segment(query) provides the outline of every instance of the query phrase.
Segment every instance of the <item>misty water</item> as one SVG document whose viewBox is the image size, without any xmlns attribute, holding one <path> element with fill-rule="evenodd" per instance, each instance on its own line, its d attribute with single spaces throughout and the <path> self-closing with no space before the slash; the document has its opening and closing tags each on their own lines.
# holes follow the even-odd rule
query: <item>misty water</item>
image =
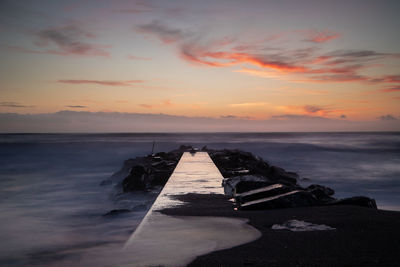
<svg viewBox="0 0 400 267">
<path fill-rule="evenodd" d="M 15 265 L 65 266 L 89 264 L 94 255 L 107 251 L 109 257 L 115 256 L 115 264 L 122 255 L 119 251 L 146 213 L 157 193 L 134 193 L 121 197 L 116 197 L 111 186 L 99 186 L 100 182 L 119 169 L 125 159 L 149 154 L 155 140 L 155 151 L 168 151 L 176 148 L 182 144 L 192 145 L 200 148 L 205 145 L 211 148 L 236 148 L 251 152 L 265 159 L 270 163 L 299 173 L 303 185 L 316 183 L 332 187 L 336 192 L 336 197 L 344 197 L 357 195 L 365 195 L 376 199 L 379 209 L 400 210 L 400 133 L 239 133 L 235 134 L 219 133 L 205 134 L 0 134 L 0 237 L 2 241 L 0 247 L 0 266 Z M 135 211 L 115 216 L 103 216 L 108 210 L 128 208 Z"/>
</svg>

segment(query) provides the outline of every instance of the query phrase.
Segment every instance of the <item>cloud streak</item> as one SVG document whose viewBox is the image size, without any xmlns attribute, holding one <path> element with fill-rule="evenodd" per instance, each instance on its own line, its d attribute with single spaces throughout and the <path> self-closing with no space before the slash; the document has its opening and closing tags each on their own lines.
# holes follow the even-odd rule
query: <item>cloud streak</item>
<svg viewBox="0 0 400 267">
<path fill-rule="evenodd" d="M 139 84 L 145 82 L 141 80 L 136 80 L 118 81 L 98 80 L 59 80 L 56 82 L 61 83 L 78 85 L 83 84 L 93 84 L 105 86 L 134 86 L 135 84 Z"/>
<path fill-rule="evenodd" d="M 381 62 L 386 59 L 399 59 L 400 55 L 392 53 L 383 53 L 372 50 L 361 50 L 353 49 L 324 52 L 318 47 L 309 47 L 291 50 L 285 49 L 284 46 L 278 47 L 271 47 L 270 43 L 274 41 L 267 38 L 263 41 L 257 40 L 244 40 L 240 38 L 226 37 L 209 39 L 204 35 L 189 33 L 177 28 L 171 27 L 159 21 L 154 22 L 136 27 L 137 31 L 149 35 L 154 36 L 166 44 L 176 46 L 180 57 L 191 64 L 213 67 L 229 67 L 238 65 L 242 68 L 234 71 L 265 78 L 274 78 L 296 82 L 337 83 L 346 83 L 353 82 L 374 84 L 383 83 L 400 83 L 399 75 L 388 75 L 380 77 L 375 77 L 363 73 L 364 69 L 382 66 Z M 333 32 L 326 30 L 305 30 L 301 31 L 294 31 L 294 36 L 299 35 L 307 42 L 323 44 L 340 37 L 340 33 Z"/>
<path fill-rule="evenodd" d="M 150 109 L 164 107 L 171 107 L 176 105 L 169 100 L 164 100 L 159 103 L 155 104 L 139 104 L 139 106 L 143 108 Z"/>
<path fill-rule="evenodd" d="M 83 108 L 87 108 L 87 106 L 79 105 L 67 105 L 69 106 L 65 106 L 71 108 L 76 108 L 80 109 Z"/>
<path fill-rule="evenodd" d="M 145 60 L 147 61 L 152 59 L 148 57 L 143 57 L 131 55 L 128 55 L 127 58 L 131 60 Z"/>
<path fill-rule="evenodd" d="M 308 31 L 302 31 L 302 33 L 306 36 L 305 41 L 311 42 L 314 43 L 325 43 L 332 40 L 339 38 L 341 35 L 338 33 L 327 31 L 310 30 Z"/>
<path fill-rule="evenodd" d="M 33 107 L 35 106 L 24 105 L 17 102 L 0 102 L 0 106 L 2 107 L 17 108 L 28 108 Z"/>
<path fill-rule="evenodd" d="M 186 38 L 189 34 L 180 29 L 171 27 L 157 20 L 155 20 L 150 23 L 136 26 L 135 29 L 137 32 L 157 37 L 158 39 L 164 43 L 168 44 L 180 41 Z"/>
<path fill-rule="evenodd" d="M 89 41 L 97 37 L 92 33 L 87 32 L 75 25 L 65 25 L 67 26 L 49 28 L 36 32 L 35 35 L 37 39 L 34 43 L 38 49 L 34 49 L 17 46 L 6 46 L 11 50 L 18 52 L 27 53 L 41 54 L 64 55 L 92 56 L 109 57 L 110 53 L 105 49 L 110 46 L 100 45 Z"/>
</svg>

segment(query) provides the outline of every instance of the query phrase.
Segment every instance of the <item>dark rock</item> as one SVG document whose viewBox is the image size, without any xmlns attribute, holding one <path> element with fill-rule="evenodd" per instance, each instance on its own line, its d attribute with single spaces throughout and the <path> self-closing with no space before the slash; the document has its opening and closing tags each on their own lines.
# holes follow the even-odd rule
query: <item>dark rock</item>
<svg viewBox="0 0 400 267">
<path fill-rule="evenodd" d="M 311 206 L 315 206 L 321 203 L 316 199 L 314 195 L 306 191 L 296 191 L 298 190 L 279 195 L 268 198 L 253 201 L 241 204 L 239 204 L 239 208 L 242 210 L 265 209 L 291 208 L 298 207 Z"/>
<path fill-rule="evenodd" d="M 270 186 L 272 183 L 268 181 L 251 181 L 243 180 L 236 184 L 236 194 L 238 194 L 253 190 L 268 186 Z"/>
<path fill-rule="evenodd" d="M 264 176 L 265 180 L 277 182 L 281 182 L 287 185 L 297 185 L 298 174 L 291 172 L 287 172 L 283 169 L 275 166 L 270 166 L 267 162 L 260 158 L 248 152 L 244 152 L 239 150 L 218 150 L 216 151 L 209 151 L 210 156 L 219 169 L 222 175 L 226 178 L 234 176 L 243 175 L 247 175 Z"/>
<path fill-rule="evenodd" d="M 282 168 L 275 166 L 271 166 L 267 175 L 269 178 L 275 181 L 278 181 L 285 184 L 289 185 L 293 185 L 297 184 L 298 175 L 296 173 L 292 172 L 287 172 Z"/>
<path fill-rule="evenodd" d="M 376 208 L 375 200 L 365 197 L 356 197 L 338 200 L 333 197 L 335 191 L 328 187 L 314 184 L 304 188 L 298 185 L 299 175 L 293 172 L 288 172 L 282 168 L 276 166 L 272 166 L 267 162 L 251 153 L 238 150 L 215 150 L 205 147 L 200 150 L 208 152 L 210 156 L 220 171 L 224 178 L 222 182 L 225 194 L 236 198 L 237 205 L 243 209 L 263 209 L 297 207 L 320 205 L 353 205 Z M 110 178 L 102 182 L 101 185 L 116 184 L 116 188 L 122 188 L 122 192 L 139 191 L 150 191 L 165 185 L 175 168 L 183 152 L 189 152 L 194 153 L 198 150 L 190 146 L 183 145 L 178 148 L 167 153 L 163 152 L 127 160 L 124 163 L 123 167 Z"/>
<path fill-rule="evenodd" d="M 287 186 L 280 184 L 273 184 L 266 186 L 244 192 L 235 194 L 235 201 L 241 205 L 242 204 L 256 200 L 261 199 L 269 198 L 281 195 L 298 190 L 298 188 L 291 186 Z"/>
<path fill-rule="evenodd" d="M 129 175 L 124 179 L 122 183 L 124 193 L 125 192 L 126 192 L 138 190 L 144 190 L 147 188 L 146 177 L 147 173 L 145 168 L 141 165 L 137 165 L 131 168 L 130 175 Z"/>
<path fill-rule="evenodd" d="M 237 185 L 242 182 L 247 182 L 248 184 L 261 182 L 259 183 L 261 184 L 257 184 L 262 186 L 264 183 L 268 182 L 265 177 L 261 176 L 251 175 L 246 175 L 242 176 L 237 176 L 226 178 L 224 178 L 222 182 L 222 186 L 224 187 L 224 191 L 226 195 L 233 196 L 235 192 L 240 191 L 240 192 L 244 192 L 245 188 L 237 188 Z M 245 184 L 243 184 L 243 187 L 245 187 Z"/>
<path fill-rule="evenodd" d="M 335 200 L 335 199 L 331 197 L 336 192 L 332 189 L 321 185 L 313 184 L 306 188 L 307 191 L 311 193 L 318 199 L 325 202 L 329 202 Z"/>
<path fill-rule="evenodd" d="M 339 200 L 334 202 L 333 204 L 336 205 L 352 205 L 365 207 L 377 209 L 377 206 L 375 200 L 364 196 L 354 196 L 356 197 L 352 197 Z"/>
<path fill-rule="evenodd" d="M 125 213 L 131 212 L 131 210 L 127 209 L 116 209 L 112 210 L 102 215 L 106 217 L 113 216 Z"/>
</svg>

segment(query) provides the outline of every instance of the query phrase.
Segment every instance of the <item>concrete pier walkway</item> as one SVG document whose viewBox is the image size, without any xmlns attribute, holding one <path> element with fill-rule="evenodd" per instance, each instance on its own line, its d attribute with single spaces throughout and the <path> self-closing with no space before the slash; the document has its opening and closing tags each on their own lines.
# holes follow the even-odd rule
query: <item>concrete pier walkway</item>
<svg viewBox="0 0 400 267">
<path fill-rule="evenodd" d="M 165 208 L 178 207 L 184 203 L 172 198 L 172 196 L 190 193 L 207 194 L 224 194 L 221 184 L 223 177 L 209 156 L 207 152 L 201 152 L 193 153 L 185 152 L 182 156 L 173 173 L 151 208 L 141 223 L 126 243 L 124 247 L 125 252 L 132 253 L 132 263 L 128 266 L 152 266 L 156 265 L 171 266 L 184 266 L 199 256 L 217 250 L 229 248 L 252 241 L 261 236 L 260 232 L 246 223 L 246 219 L 235 218 L 196 216 L 169 216 L 156 212 Z"/>
</svg>

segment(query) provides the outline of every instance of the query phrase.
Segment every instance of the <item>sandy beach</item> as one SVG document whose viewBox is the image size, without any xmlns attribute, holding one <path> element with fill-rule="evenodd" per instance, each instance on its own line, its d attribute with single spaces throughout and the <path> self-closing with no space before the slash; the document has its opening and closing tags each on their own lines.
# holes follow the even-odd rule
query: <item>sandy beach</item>
<svg viewBox="0 0 400 267">
<path fill-rule="evenodd" d="M 234 210 L 234 206 L 227 196 L 216 194 L 205 195 L 197 194 L 175 196 L 180 200 L 187 202 L 183 207 L 164 209 L 160 212 L 167 215 L 192 216 L 211 216 L 245 218 L 249 219 L 249 224 L 256 228 L 262 233 L 262 237 L 252 242 L 229 249 L 217 251 L 196 258 L 189 266 L 398 266 L 400 259 L 399 251 L 400 245 L 400 212 L 378 210 L 354 206 L 327 206 L 268 210 L 246 211 Z M 293 232 L 288 230 L 274 230 L 270 228 L 275 224 L 280 224 L 293 219 L 304 221 L 316 224 L 323 224 L 335 228 L 335 230 L 319 231 Z"/>
</svg>

